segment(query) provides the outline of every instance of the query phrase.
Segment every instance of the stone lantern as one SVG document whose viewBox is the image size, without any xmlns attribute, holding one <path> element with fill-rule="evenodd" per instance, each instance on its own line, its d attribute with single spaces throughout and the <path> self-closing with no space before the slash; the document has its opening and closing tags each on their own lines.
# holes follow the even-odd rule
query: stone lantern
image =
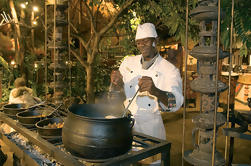
<svg viewBox="0 0 251 166">
<path fill-rule="evenodd" d="M 195 19 L 200 23 L 200 29 L 199 36 L 200 38 L 199 45 L 195 47 L 191 50 L 190 55 L 197 59 L 198 71 L 198 78 L 197 78 L 191 82 L 191 89 L 202 94 L 202 108 L 203 112 L 199 115 L 193 118 L 192 121 L 195 125 L 195 127 L 192 132 L 194 148 L 193 150 L 185 151 L 184 158 L 186 161 L 194 165 L 207 166 L 211 166 L 213 145 L 214 123 L 215 97 L 217 97 L 218 102 L 218 96 L 215 96 L 215 90 L 216 72 L 219 72 L 216 68 L 217 52 L 217 43 L 216 39 L 217 35 L 217 23 L 218 13 L 217 0 L 199 0 L 198 5 L 195 9 L 191 11 L 191 16 Z M 217 113 L 216 124 L 216 130 L 225 123 L 226 119 L 221 113 Z M 216 150 L 215 153 L 215 165 L 224 165 L 225 161 L 221 154 Z M 218 94 L 223 91 L 227 89 L 226 85 L 219 80 L 217 90 Z M 223 59 L 229 55 L 221 50 L 219 51 L 219 59 Z M 199 144 L 195 144 L 195 133 L 199 130 Z"/>
</svg>

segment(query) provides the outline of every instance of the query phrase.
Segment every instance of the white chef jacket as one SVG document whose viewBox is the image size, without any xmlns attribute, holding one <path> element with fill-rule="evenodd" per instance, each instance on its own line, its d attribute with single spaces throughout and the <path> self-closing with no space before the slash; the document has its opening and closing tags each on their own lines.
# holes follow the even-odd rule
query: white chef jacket
<svg viewBox="0 0 251 166">
<path fill-rule="evenodd" d="M 142 68 L 141 59 L 143 55 L 138 55 L 136 56 L 129 56 L 125 58 L 120 66 L 119 70 L 123 77 L 124 87 L 126 97 L 125 106 L 128 104 L 136 92 L 138 88 L 138 79 L 144 76 L 151 77 L 156 87 L 162 91 L 171 92 L 175 97 L 176 102 L 176 106 L 169 109 L 173 112 L 176 111 L 180 108 L 183 103 L 182 86 L 182 82 L 179 71 L 176 67 L 166 60 L 159 55 L 151 67 L 146 70 Z M 138 93 L 134 100 L 129 108 L 135 120 L 134 130 L 138 132 L 162 139 L 166 139 L 166 134 L 162 118 L 160 112 L 161 108 L 166 111 L 167 107 L 163 104 L 157 101 L 157 97 L 153 96 L 148 93 Z"/>
</svg>

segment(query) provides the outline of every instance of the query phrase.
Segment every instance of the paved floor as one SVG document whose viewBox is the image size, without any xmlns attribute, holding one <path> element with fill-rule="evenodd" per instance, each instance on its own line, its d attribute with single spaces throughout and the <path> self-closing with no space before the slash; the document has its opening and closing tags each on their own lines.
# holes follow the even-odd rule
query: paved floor
<svg viewBox="0 0 251 166">
<path fill-rule="evenodd" d="M 173 113 L 164 113 L 163 116 L 167 134 L 167 139 L 172 143 L 171 154 L 171 165 L 174 166 L 181 166 L 182 152 L 181 154 L 182 148 L 182 130 L 183 122 L 182 113 L 183 115 L 182 109 L 178 111 Z M 234 151 L 234 156 L 233 163 L 236 163 L 251 164 L 251 141 L 239 139 L 235 138 Z M 190 111 L 186 113 L 186 118 L 185 125 L 186 123 L 185 142 L 185 151 L 188 150 L 193 149 L 192 144 L 192 130 L 194 126 L 192 122 L 192 118 L 197 115 L 198 115 L 199 112 L 194 111 Z M 219 152 L 224 156 L 225 142 L 225 136 L 222 135 L 222 129 L 220 129 L 218 133 L 217 143 L 216 147 Z M 190 164 L 186 163 L 185 162 L 185 166 L 190 166 Z"/>
</svg>

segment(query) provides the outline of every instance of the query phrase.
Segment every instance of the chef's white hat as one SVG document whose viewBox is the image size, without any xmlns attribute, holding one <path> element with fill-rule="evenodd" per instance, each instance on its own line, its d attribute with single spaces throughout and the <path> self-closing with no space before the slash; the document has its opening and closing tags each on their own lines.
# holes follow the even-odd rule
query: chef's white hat
<svg viewBox="0 0 251 166">
<path fill-rule="evenodd" d="M 158 37 L 155 27 L 152 23 L 145 23 L 141 25 L 138 25 L 136 34 L 136 38 L 135 40 L 147 38 L 151 37 L 155 38 Z"/>
</svg>

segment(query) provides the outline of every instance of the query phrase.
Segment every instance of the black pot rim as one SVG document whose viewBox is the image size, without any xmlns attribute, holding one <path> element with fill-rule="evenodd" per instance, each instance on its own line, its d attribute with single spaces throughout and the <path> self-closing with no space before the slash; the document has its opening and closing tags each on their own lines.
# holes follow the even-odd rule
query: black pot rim
<svg viewBox="0 0 251 166">
<path fill-rule="evenodd" d="M 28 119 L 37 119 L 46 118 L 44 117 L 32 117 L 26 116 L 28 117 L 24 116 L 20 116 L 20 114 L 28 112 L 32 112 L 33 111 L 26 110 L 24 111 L 22 111 L 16 114 L 17 118 Z M 42 114 L 41 113 L 41 115 L 42 115 Z"/>
<path fill-rule="evenodd" d="M 58 118 L 56 117 L 52 117 L 54 118 L 49 118 L 38 121 L 35 125 L 38 129 L 47 130 L 55 130 L 59 129 L 59 130 L 63 128 L 47 128 L 39 126 L 39 124 L 45 121 L 51 120 L 55 118 Z"/>
<path fill-rule="evenodd" d="M 80 119 L 83 119 L 89 121 L 97 121 L 97 120 L 101 122 L 111 122 L 124 120 L 127 121 L 132 121 L 132 118 L 127 116 L 123 117 L 115 118 L 109 118 L 105 119 L 107 118 L 91 117 L 83 116 L 76 114 L 72 112 L 68 109 L 68 115 L 70 115 Z"/>
<path fill-rule="evenodd" d="M 2 109 L 3 107 L 3 111 L 4 109 L 7 110 L 22 110 L 20 109 L 26 110 L 27 108 L 26 107 L 27 105 L 23 103 L 9 103 L 11 104 L 7 104 L 3 105 Z M 9 108 L 5 106 L 10 106 L 11 105 L 21 105 L 21 108 Z"/>
</svg>

